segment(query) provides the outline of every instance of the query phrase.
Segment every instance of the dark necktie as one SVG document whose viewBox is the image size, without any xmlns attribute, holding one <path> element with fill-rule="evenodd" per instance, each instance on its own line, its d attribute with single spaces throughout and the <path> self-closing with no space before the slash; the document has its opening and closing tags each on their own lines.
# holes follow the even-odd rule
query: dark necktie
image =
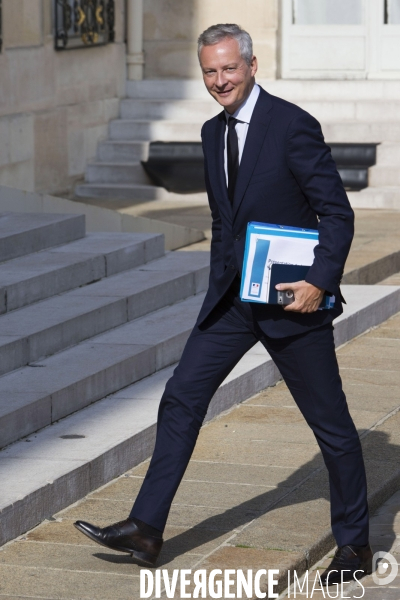
<svg viewBox="0 0 400 600">
<path fill-rule="evenodd" d="M 235 187 L 239 166 L 239 154 L 238 139 L 235 127 L 238 120 L 232 117 L 229 117 L 228 122 L 227 145 L 227 155 L 228 177 L 228 196 L 232 204 L 233 202 Z"/>
</svg>

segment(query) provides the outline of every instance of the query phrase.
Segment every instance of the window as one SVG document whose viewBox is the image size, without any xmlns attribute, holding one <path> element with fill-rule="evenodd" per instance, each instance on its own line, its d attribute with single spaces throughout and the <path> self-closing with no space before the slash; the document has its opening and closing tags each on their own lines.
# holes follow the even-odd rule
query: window
<svg viewBox="0 0 400 600">
<path fill-rule="evenodd" d="M 293 0 L 293 24 L 300 25 L 360 25 L 363 21 L 363 0 Z M 388 0 L 389 3 L 400 5 L 400 0 Z"/>
<path fill-rule="evenodd" d="M 55 48 L 58 50 L 97 46 L 106 44 L 114 41 L 115 4 L 114 0 L 55 0 Z"/>
<path fill-rule="evenodd" d="M 385 0 L 385 14 L 384 23 L 389 25 L 393 24 L 400 25 L 400 0 Z"/>
</svg>

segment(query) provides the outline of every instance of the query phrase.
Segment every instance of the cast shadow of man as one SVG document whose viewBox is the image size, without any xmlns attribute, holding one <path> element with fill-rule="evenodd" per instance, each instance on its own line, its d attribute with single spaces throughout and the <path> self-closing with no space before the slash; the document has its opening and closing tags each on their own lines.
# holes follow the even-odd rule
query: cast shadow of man
<svg viewBox="0 0 400 600">
<path fill-rule="evenodd" d="M 239 530 L 254 520 L 280 507 L 290 506 L 319 499 L 329 500 L 329 490 L 327 474 L 320 452 L 294 472 L 277 486 L 242 503 L 205 519 L 194 526 L 165 541 L 161 554 L 157 562 L 157 569 L 184 553 L 192 552 L 196 553 L 196 549 L 220 537 L 230 531 Z M 368 481 L 368 494 L 371 501 L 371 516 L 380 504 L 396 491 L 395 485 L 400 474 L 400 446 L 389 442 L 388 433 L 374 430 L 365 436 L 361 434 Z M 396 537 L 393 528 L 394 513 L 385 522 L 384 535 L 380 536 L 379 550 L 389 551 Z M 95 553 L 97 557 L 110 562 L 131 563 L 132 559 L 127 555 L 112 555 L 104 553 Z M 327 504 L 327 516 L 330 511 Z M 390 485 L 390 480 L 394 485 Z"/>
</svg>

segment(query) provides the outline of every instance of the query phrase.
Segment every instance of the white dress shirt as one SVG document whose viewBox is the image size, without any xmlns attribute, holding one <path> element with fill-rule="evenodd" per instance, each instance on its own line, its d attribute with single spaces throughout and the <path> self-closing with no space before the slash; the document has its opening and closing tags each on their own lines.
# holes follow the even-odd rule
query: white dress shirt
<svg viewBox="0 0 400 600">
<path fill-rule="evenodd" d="M 225 133 L 224 156 L 224 165 L 227 187 L 228 185 L 227 147 L 228 118 L 232 116 L 240 121 L 235 128 L 238 138 L 239 160 L 239 166 L 240 164 L 249 125 L 254 108 L 260 92 L 260 87 L 256 84 L 254 84 L 253 88 L 248 98 L 237 110 L 234 114 L 230 114 L 225 110 L 226 121 L 227 123 Z"/>
</svg>

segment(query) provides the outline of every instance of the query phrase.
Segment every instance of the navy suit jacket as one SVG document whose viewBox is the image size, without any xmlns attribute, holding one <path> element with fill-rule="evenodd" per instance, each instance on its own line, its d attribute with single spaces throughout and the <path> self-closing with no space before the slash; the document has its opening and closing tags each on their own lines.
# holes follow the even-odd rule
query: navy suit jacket
<svg viewBox="0 0 400 600">
<path fill-rule="evenodd" d="M 330 322 L 342 312 L 341 297 L 339 286 L 354 232 L 354 215 L 329 148 L 325 143 L 318 121 L 296 105 L 271 95 L 261 88 L 250 123 L 237 178 L 233 205 L 229 202 L 224 169 L 224 136 L 226 123 L 224 111 L 204 124 L 202 130 L 206 185 L 212 216 L 211 268 L 209 286 L 197 323 L 201 327 L 212 310 L 227 291 L 236 276 L 242 269 L 247 224 L 251 221 L 318 229 L 320 241 L 315 249 L 315 258 L 306 278 L 308 282 L 324 289 L 337 296 L 335 306 L 332 310 L 321 310 L 308 314 L 286 312 L 279 306 L 250 303 L 253 314 L 260 327 L 269 337 L 278 338 L 299 334 Z"/>
</svg>

